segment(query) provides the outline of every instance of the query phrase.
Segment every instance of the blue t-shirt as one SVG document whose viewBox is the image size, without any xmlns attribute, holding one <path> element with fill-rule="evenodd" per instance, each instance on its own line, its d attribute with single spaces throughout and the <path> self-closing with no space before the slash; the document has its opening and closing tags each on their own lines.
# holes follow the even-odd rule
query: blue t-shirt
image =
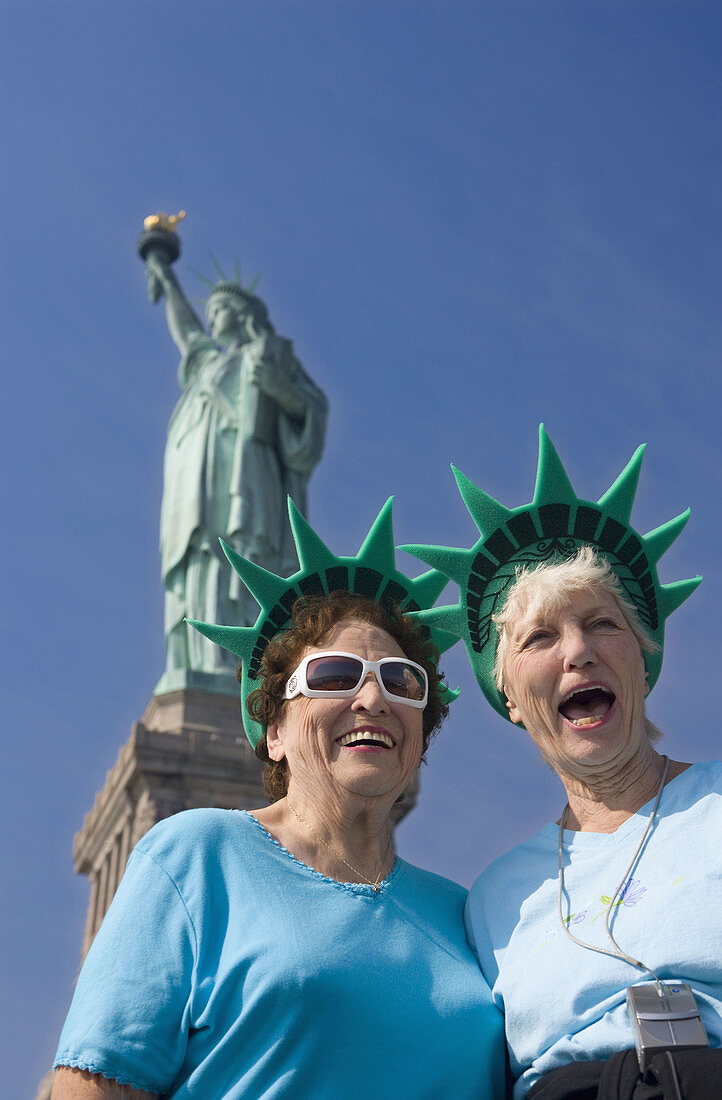
<svg viewBox="0 0 722 1100">
<path fill-rule="evenodd" d="M 156 825 L 136 847 L 111 907 L 84 963 L 58 1049 L 56 1065 L 76 1066 L 178 1100 L 289 1098 L 341 1100 L 367 1093 L 378 1100 L 502 1097 L 504 1070 L 503 1022 L 465 938 L 463 916 L 466 892 L 461 886 L 399 860 L 377 894 L 371 886 L 337 883 L 301 863 L 275 841 L 251 814 L 241 811 L 208 809 L 183 812 Z"/>
<path fill-rule="evenodd" d="M 466 912 L 467 930 L 497 1005 L 506 1015 L 506 1029 L 512 1073 L 518 1079 L 513 1096 L 519 1100 L 541 1075 L 570 1062 L 604 1059 L 635 1044 L 626 1009 L 626 988 L 650 978 L 624 961 L 589 951 L 573 943 L 560 927 L 557 897 L 558 863 L 558 826 L 549 823 L 539 834 L 512 849 L 485 870 L 470 891 Z M 695 992 L 712 1048 L 722 1046 L 722 841 L 722 764 L 694 764 L 664 787 L 655 826 L 640 859 L 616 901 L 610 926 L 621 949 L 653 969 L 661 978 L 688 981 Z M 575 937 L 599 947 L 614 950 L 606 936 L 604 914 L 645 830 L 653 804 L 652 800 L 611 834 L 564 831 L 564 914 Z"/>
</svg>

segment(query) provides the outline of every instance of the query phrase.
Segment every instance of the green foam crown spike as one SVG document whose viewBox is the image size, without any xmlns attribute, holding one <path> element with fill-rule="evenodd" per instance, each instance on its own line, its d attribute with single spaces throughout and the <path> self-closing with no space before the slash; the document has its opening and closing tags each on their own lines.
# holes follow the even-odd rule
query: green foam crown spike
<svg viewBox="0 0 722 1100">
<path fill-rule="evenodd" d="M 629 524 L 646 445 L 642 444 L 636 450 L 630 461 L 609 489 L 604 493 L 599 502 L 600 507 L 620 523 L 624 525 Z"/>
<path fill-rule="evenodd" d="M 452 464 L 452 469 L 460 494 L 480 532 L 490 534 L 504 523 L 512 514 L 497 501 L 482 490 Z"/>
<path fill-rule="evenodd" d="M 433 568 L 412 580 L 396 569 L 392 520 L 392 497 L 387 500 L 370 529 L 357 555 L 352 557 L 336 557 L 288 498 L 289 518 L 300 567 L 290 578 L 282 578 L 242 556 L 221 539 L 221 544 L 232 567 L 260 605 L 260 612 L 255 625 L 248 627 L 222 626 L 189 619 L 189 624 L 212 641 L 237 655 L 241 662 L 241 691 L 243 724 L 247 736 L 254 749 L 265 734 L 265 729 L 250 717 L 245 706 L 248 695 L 260 685 L 261 658 L 269 640 L 289 625 L 293 603 L 300 597 L 342 590 L 364 594 L 388 607 L 397 606 L 408 612 L 426 610 L 434 603 L 447 583 L 447 575 Z M 430 628 L 431 640 L 441 653 L 458 641 L 458 632 L 451 632 L 441 623 Z M 450 702 L 458 693 L 446 688 L 445 699 Z"/>
<path fill-rule="evenodd" d="M 533 503 L 537 507 L 549 501 L 572 503 L 576 502 L 576 496 L 556 450 L 542 426 L 540 426 L 539 453 L 536 482 Z"/>
<path fill-rule="evenodd" d="M 582 545 L 589 544 L 607 559 L 638 614 L 640 621 L 659 649 L 644 655 L 650 689 L 656 682 L 662 665 L 665 621 L 697 587 L 702 577 L 661 585 L 656 564 L 683 529 L 690 514 L 688 510 L 642 537 L 629 524 L 645 446 L 640 446 L 610 488 L 595 502 L 578 498 L 544 426 L 540 424 L 538 467 L 533 502 L 515 509 L 506 509 L 458 471 L 454 470 L 460 493 L 482 537 L 469 550 L 436 546 L 406 545 L 402 548 L 443 573 L 460 586 L 459 604 L 422 610 L 414 616 L 430 627 L 458 632 L 464 641 L 475 675 L 488 701 L 502 715 L 508 718 L 505 698 L 497 689 L 493 671 L 498 637 L 492 617 L 501 611 L 519 569 L 530 568 L 552 559 L 572 556 Z"/>
</svg>

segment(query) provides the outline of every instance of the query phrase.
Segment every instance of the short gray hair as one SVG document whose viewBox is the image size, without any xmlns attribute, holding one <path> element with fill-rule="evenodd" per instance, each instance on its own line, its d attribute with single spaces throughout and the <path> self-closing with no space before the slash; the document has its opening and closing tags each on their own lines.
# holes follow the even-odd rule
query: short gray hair
<svg viewBox="0 0 722 1100">
<path fill-rule="evenodd" d="M 570 595 L 580 592 L 602 592 L 614 599 L 621 613 L 640 647 L 642 654 L 656 652 L 659 648 L 642 624 L 635 606 L 628 597 L 606 558 L 589 545 L 582 545 L 570 559 L 546 561 L 535 566 L 517 566 L 516 580 L 511 587 L 502 611 L 492 617 L 498 633 L 494 670 L 497 688 L 504 693 L 503 673 L 508 647 L 508 637 L 510 626 L 521 613 L 531 610 L 542 615 L 558 610 L 566 604 Z M 652 741 L 663 734 L 646 718 L 648 736 Z"/>
</svg>

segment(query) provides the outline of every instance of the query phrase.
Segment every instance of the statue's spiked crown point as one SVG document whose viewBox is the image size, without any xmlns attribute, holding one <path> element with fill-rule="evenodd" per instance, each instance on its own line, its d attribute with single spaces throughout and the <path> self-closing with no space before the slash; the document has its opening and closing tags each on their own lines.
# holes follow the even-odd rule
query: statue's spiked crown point
<svg viewBox="0 0 722 1100">
<path fill-rule="evenodd" d="M 234 264 L 234 274 L 232 279 L 227 276 L 213 253 L 209 252 L 211 263 L 215 270 L 217 279 L 214 281 L 195 269 L 191 269 L 194 275 L 207 285 L 211 289 L 208 298 L 201 300 L 206 307 L 213 297 L 221 294 L 234 296 L 245 302 L 255 297 L 255 290 L 260 278 L 260 273 L 255 276 L 246 287 L 242 286 L 240 263 L 236 260 Z"/>
<path fill-rule="evenodd" d="M 325 544 L 289 498 L 288 502 L 289 518 L 300 567 L 290 578 L 282 578 L 244 557 L 221 539 L 222 547 L 232 567 L 259 604 L 260 612 L 255 625 L 250 627 L 221 626 L 188 619 L 192 626 L 213 642 L 234 653 L 240 658 L 242 669 L 241 689 L 244 729 L 254 749 L 264 735 L 264 729 L 249 716 L 244 705 L 248 696 L 258 685 L 262 657 L 269 640 L 288 626 L 294 601 L 303 596 L 329 593 L 339 590 L 364 594 L 390 608 L 397 606 L 403 611 L 417 611 L 430 608 L 447 583 L 447 576 L 433 568 L 414 580 L 408 578 L 396 569 L 392 520 L 392 497 L 384 504 L 355 557 L 337 557 Z M 431 639 L 441 653 L 458 641 L 459 633 L 450 633 L 442 623 L 438 628 L 430 628 Z M 447 690 L 448 699 L 454 698 L 456 693 Z"/>
<path fill-rule="evenodd" d="M 690 515 L 688 510 L 642 537 L 629 523 L 645 447 L 640 446 L 615 481 L 596 503 L 578 498 L 544 426 L 540 425 L 537 476 L 532 503 L 508 510 L 452 466 L 460 494 L 482 537 L 468 550 L 436 546 L 409 545 L 400 547 L 441 572 L 460 586 L 461 598 L 457 605 L 422 610 L 416 617 L 431 628 L 457 631 L 464 640 L 476 677 L 487 699 L 498 712 L 508 718 L 507 702 L 496 687 L 494 672 L 497 637 L 493 616 L 500 612 L 520 568 L 530 568 L 556 557 L 570 557 L 581 545 L 589 544 L 607 559 L 658 650 L 645 656 L 650 688 L 656 683 L 662 664 L 665 621 L 696 588 L 702 577 L 661 585 L 657 573 L 657 563 L 683 529 Z"/>
</svg>

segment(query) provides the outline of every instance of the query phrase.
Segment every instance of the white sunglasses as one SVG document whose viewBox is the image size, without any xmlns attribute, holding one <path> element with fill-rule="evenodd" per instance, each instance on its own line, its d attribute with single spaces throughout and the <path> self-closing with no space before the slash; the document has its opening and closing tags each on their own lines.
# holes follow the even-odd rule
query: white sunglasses
<svg viewBox="0 0 722 1100">
<path fill-rule="evenodd" d="M 426 706 L 428 699 L 428 679 L 425 669 L 418 664 L 405 658 L 385 657 L 377 661 L 368 661 L 355 654 L 338 651 L 327 651 L 306 655 L 290 677 L 285 688 L 285 699 L 292 699 L 301 694 L 309 698 L 351 698 L 357 693 L 370 671 L 374 673 L 383 694 L 388 700 L 421 709 Z"/>
</svg>

